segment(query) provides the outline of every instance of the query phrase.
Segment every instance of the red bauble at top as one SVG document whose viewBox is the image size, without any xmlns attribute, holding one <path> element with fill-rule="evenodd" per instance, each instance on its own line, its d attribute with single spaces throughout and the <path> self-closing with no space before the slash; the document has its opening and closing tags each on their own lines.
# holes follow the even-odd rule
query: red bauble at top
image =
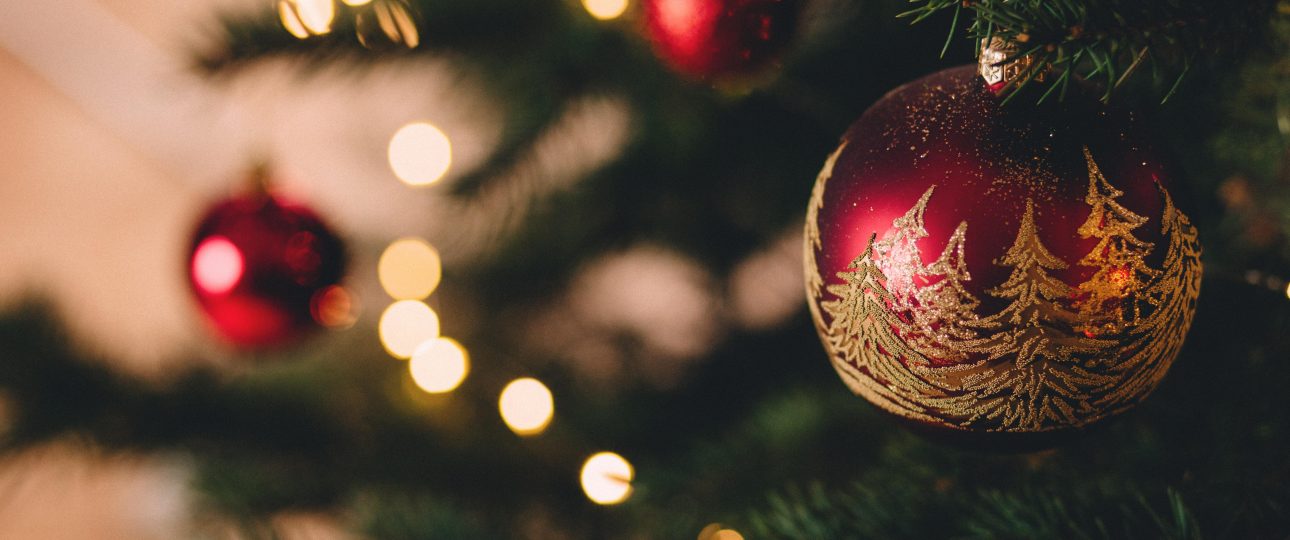
<svg viewBox="0 0 1290 540">
<path fill-rule="evenodd" d="M 1050 433 L 1082 428 L 1131 408 L 1155 388 L 1178 352 L 1193 315 L 1201 271 L 1196 231 L 1168 196 L 1168 177 L 1132 112 L 1117 110 L 1080 93 L 1039 105 L 1025 94 L 1006 105 L 971 66 L 941 71 L 892 91 L 853 124 L 817 180 L 807 218 L 806 280 L 813 316 L 833 363 L 851 388 L 883 409 L 920 426 L 965 433 Z"/>
<path fill-rule="evenodd" d="M 646 30 L 657 54 L 673 69 L 689 77 L 706 80 L 735 78 L 756 75 L 772 64 L 787 47 L 796 31 L 799 16 L 805 0 L 644 0 L 644 9 Z"/>
<path fill-rule="evenodd" d="M 317 327 L 319 319 L 329 308 L 326 304 L 337 296 L 333 293 L 345 270 L 345 251 L 341 242 L 313 211 L 279 195 L 256 191 L 227 199 L 214 205 L 197 225 L 189 251 L 187 268 L 193 293 L 212 328 L 225 340 L 240 347 L 255 348 L 289 343 Z"/>
</svg>

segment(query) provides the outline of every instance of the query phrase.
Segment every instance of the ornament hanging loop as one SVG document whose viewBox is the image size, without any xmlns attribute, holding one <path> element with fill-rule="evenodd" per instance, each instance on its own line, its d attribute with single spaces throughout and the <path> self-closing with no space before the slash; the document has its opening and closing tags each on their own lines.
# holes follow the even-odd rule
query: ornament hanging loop
<svg viewBox="0 0 1290 540">
<path fill-rule="evenodd" d="M 1034 59 L 1028 55 L 1018 55 L 1019 47 L 1017 42 L 997 36 L 982 39 L 978 63 L 978 72 L 992 91 L 997 93 L 1009 86 L 1019 84 L 1023 78 L 1029 77 L 1038 82 L 1043 82 L 1046 69 L 1037 70 L 1033 67 Z M 1033 77 L 1027 74 L 1033 72 Z"/>
</svg>

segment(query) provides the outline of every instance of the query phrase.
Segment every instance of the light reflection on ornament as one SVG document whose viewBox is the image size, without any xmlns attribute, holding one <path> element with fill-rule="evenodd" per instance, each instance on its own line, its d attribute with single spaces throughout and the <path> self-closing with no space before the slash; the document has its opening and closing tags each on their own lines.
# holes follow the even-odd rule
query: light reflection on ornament
<svg viewBox="0 0 1290 540">
<path fill-rule="evenodd" d="M 671 43 L 682 57 L 689 57 L 697 55 L 709 36 L 720 9 L 720 2 L 688 0 L 660 0 L 657 4 L 659 26 L 671 37 Z"/>
<path fill-rule="evenodd" d="M 553 398 L 549 389 L 538 380 L 531 378 L 521 378 L 513 381 L 504 388 L 499 400 L 499 408 L 502 418 L 511 430 L 521 436 L 535 435 L 544 431 L 553 418 L 554 410 Z"/>
<path fill-rule="evenodd" d="M 632 491 L 631 483 L 634 478 L 634 470 L 630 463 L 620 455 L 610 452 L 601 452 L 592 456 L 584 463 L 580 477 L 582 488 L 589 499 L 598 504 L 605 505 L 611 505 L 621 503 L 629 497 Z"/>
<path fill-rule="evenodd" d="M 392 138 L 388 147 L 388 161 L 395 175 L 406 184 L 413 186 L 425 186 L 436 182 L 443 178 L 451 166 L 452 158 L 451 144 L 446 134 L 438 128 L 426 122 L 417 122 L 408 124 L 399 129 Z"/>
<path fill-rule="evenodd" d="M 434 394 L 450 392 L 458 387 L 469 373 L 469 361 L 467 351 L 457 342 L 449 338 L 440 337 L 425 342 L 416 349 L 409 363 L 409 371 L 414 382 L 425 392 Z"/>
<path fill-rule="evenodd" d="M 360 6 L 365 5 L 371 3 L 372 0 L 342 0 L 346 5 L 353 6 Z"/>
<path fill-rule="evenodd" d="M 201 243 L 195 251 L 192 264 L 192 271 L 194 283 L 205 292 L 211 294 L 222 294 L 231 291 L 242 278 L 244 271 L 244 262 L 242 254 L 230 240 L 222 236 L 212 236 Z"/>
<path fill-rule="evenodd" d="M 624 13 L 628 5 L 628 0 L 582 0 L 583 7 L 595 18 L 599 20 L 609 20 L 617 18 Z"/>
<path fill-rule="evenodd" d="M 347 288 L 337 285 L 333 285 L 322 290 L 315 294 L 311 300 L 311 313 L 315 321 L 322 326 L 335 330 L 342 330 L 353 326 L 357 319 L 359 307 L 356 297 Z"/>
<path fill-rule="evenodd" d="M 442 270 L 440 256 L 433 246 L 418 238 L 404 238 L 391 243 L 382 254 L 378 263 L 378 277 L 383 288 L 391 297 L 401 300 L 411 299 L 418 300 L 428 297 L 440 283 Z"/>
<path fill-rule="evenodd" d="M 414 300 L 404 300 L 392 304 L 383 312 L 378 325 L 380 340 L 389 354 L 397 358 L 406 359 L 412 356 L 418 346 L 427 341 L 438 337 L 440 329 L 439 319 L 433 310 L 424 303 Z"/>
</svg>

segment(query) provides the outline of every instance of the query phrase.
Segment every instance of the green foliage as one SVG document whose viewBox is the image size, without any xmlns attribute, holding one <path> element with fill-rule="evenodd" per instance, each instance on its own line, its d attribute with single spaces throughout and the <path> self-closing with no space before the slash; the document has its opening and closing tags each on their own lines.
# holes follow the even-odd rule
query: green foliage
<svg viewBox="0 0 1290 540">
<path fill-rule="evenodd" d="M 1062 96 L 1077 78 L 1100 81 L 1104 100 L 1136 73 L 1149 70 L 1155 81 L 1170 83 L 1162 99 L 1166 100 L 1176 91 L 1182 79 L 1196 61 L 1230 57 L 1232 50 L 1261 36 L 1276 0 L 1174 0 L 1146 2 L 1131 0 L 909 0 L 919 6 L 903 14 L 917 22 L 943 11 L 952 11 L 954 15 L 946 48 L 954 37 L 963 11 L 971 11 L 972 20 L 967 29 L 972 47 L 979 48 L 982 41 L 997 37 L 1016 44 L 1019 49 L 1004 62 L 1027 55 L 1034 62 L 1009 84 L 1016 90 L 1038 80 L 1041 74 L 1051 70 L 1048 88 L 1040 97 L 1041 102 L 1055 91 Z"/>
<path fill-rule="evenodd" d="M 504 536 L 503 532 L 485 526 L 485 521 L 468 510 L 450 502 L 418 494 L 374 493 L 361 496 L 353 506 L 357 516 L 358 530 L 367 537 L 385 540 L 413 540 L 431 538 L 439 538 L 463 540 L 482 540 L 498 538 Z"/>
<path fill-rule="evenodd" d="M 882 490 L 864 482 L 848 488 L 829 490 L 816 483 L 805 489 L 791 489 L 771 495 L 766 509 L 748 518 L 757 537 L 799 540 L 887 538 L 1054 539 L 1149 539 L 1194 540 L 1203 538 L 1200 527 L 1178 493 L 1170 489 L 1158 497 L 1149 498 L 1131 489 L 1109 490 L 1085 496 L 1082 485 L 1043 491 L 1031 489 L 1014 492 L 991 490 L 968 493 L 948 487 L 930 492 L 918 490 L 907 484 Z"/>
<path fill-rule="evenodd" d="M 1280 413 L 1276 389 L 1290 380 L 1290 365 L 1270 359 L 1290 358 L 1290 343 L 1272 337 L 1290 330 L 1290 307 L 1278 296 L 1220 280 L 1206 281 L 1197 323 L 1186 350 L 1160 389 L 1138 411 L 1055 449 L 1031 454 L 983 454 L 880 431 L 878 447 L 853 452 L 852 458 L 866 465 L 848 482 L 837 481 L 841 475 L 824 475 L 814 484 L 777 490 L 744 519 L 756 537 L 792 539 L 887 538 L 1053 538 L 1088 539 L 1131 538 L 1281 538 L 1290 526 L 1290 470 L 1284 466 L 1284 454 L 1290 447 L 1290 420 Z M 1224 315 L 1238 305 L 1258 317 L 1235 320 Z"/>
<path fill-rule="evenodd" d="M 708 522 L 730 523 L 749 537 L 817 538 L 1282 537 L 1290 527 L 1290 471 L 1285 467 L 1290 427 L 1278 397 L 1290 382 L 1290 307 L 1282 297 L 1210 274 L 1188 347 L 1161 389 L 1140 410 L 1057 450 L 1031 455 L 983 455 L 920 440 L 847 391 L 829 366 L 804 312 L 778 330 L 733 333 L 666 390 L 628 378 L 613 385 L 587 385 L 560 361 L 522 347 L 524 308 L 553 302 L 583 262 L 610 250 L 642 242 L 660 244 L 694 258 L 719 278 L 800 221 L 812 179 L 843 129 L 887 90 L 936 69 L 943 34 L 930 24 L 911 27 L 893 20 L 899 2 L 840 2 L 829 30 L 807 35 L 777 77 L 735 96 L 671 77 L 627 24 L 596 24 L 572 0 L 420 0 L 423 46 L 413 51 L 362 48 L 341 17 L 333 34 L 302 41 L 288 35 L 269 12 L 225 24 L 227 48 L 204 56 L 202 63 L 214 79 L 268 57 L 295 57 L 305 66 L 363 68 L 372 62 L 446 58 L 506 104 L 506 133 L 491 160 L 451 188 L 466 200 L 491 187 L 506 188 L 506 174 L 575 99 L 604 93 L 625 99 L 635 120 L 634 138 L 619 161 L 533 206 L 520 230 L 475 264 L 446 269 L 445 293 L 459 293 L 478 308 L 471 329 L 445 329 L 471 348 L 474 370 L 464 386 L 447 398 L 410 392 L 404 365 L 386 358 L 365 320 L 355 330 L 268 358 L 237 375 L 197 367 L 165 383 L 149 384 L 116 374 L 93 355 L 73 348 L 45 308 L 26 305 L 0 317 L 0 392 L 15 413 L 4 442 L 13 449 L 72 434 L 113 450 L 185 452 L 198 464 L 196 483 L 212 512 L 257 525 L 286 510 L 317 510 L 345 515 L 356 530 L 375 538 L 644 537 L 691 538 Z M 1053 1 L 928 2 L 913 16 L 950 23 L 951 11 L 970 10 L 974 36 L 1028 34 L 1026 43 L 1068 60 L 1055 93 L 1078 75 L 1099 78 L 1109 90 L 1145 70 L 1162 73 L 1200 62 L 1194 47 L 1219 45 L 1264 3 Z M 1275 194 L 1285 142 L 1277 132 L 1278 92 L 1284 93 L 1284 57 L 1262 51 L 1253 63 L 1193 78 L 1155 120 L 1173 153 L 1185 159 L 1174 186 L 1204 202 L 1227 174 L 1245 172 Z M 495 417 L 496 394 L 511 376 L 540 375 L 557 395 L 557 420 L 544 436 L 519 440 Z M 575 482 L 582 458 L 602 448 L 618 451 L 638 466 L 634 498 L 620 507 L 600 508 L 586 501 Z M 1192 215 L 1207 237 L 1208 267 L 1246 262 L 1231 252 L 1223 208 L 1201 203 Z M 950 62 L 969 62 L 974 42 L 946 50 Z M 1171 24 L 1203 13 L 1220 14 L 1199 24 Z M 629 357 L 625 369 L 654 359 Z"/>
</svg>

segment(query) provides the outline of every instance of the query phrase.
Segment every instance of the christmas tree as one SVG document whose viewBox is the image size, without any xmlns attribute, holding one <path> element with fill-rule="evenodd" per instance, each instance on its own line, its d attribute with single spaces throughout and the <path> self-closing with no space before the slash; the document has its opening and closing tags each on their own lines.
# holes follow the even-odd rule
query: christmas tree
<svg viewBox="0 0 1290 540">
<path fill-rule="evenodd" d="M 686 3 L 657 0 L 228 0 L 201 2 L 74 0 L 0 3 L 0 154 L 7 165 L 0 190 L 0 495 L 0 538 L 789 538 L 1284 538 L 1290 529 L 1290 424 L 1277 397 L 1290 379 L 1290 158 L 1290 4 L 1280 0 L 1169 2 L 962 0 Z M 960 179 L 927 173 L 937 192 L 911 191 L 885 212 L 877 238 L 859 231 L 845 260 L 814 259 L 827 209 L 816 176 L 832 181 L 839 133 L 894 87 L 949 66 L 976 63 L 982 42 L 1009 42 L 1008 107 L 1052 107 L 1082 92 L 1138 111 L 1172 166 L 1157 215 L 1124 201 L 1146 196 L 1101 173 L 1118 157 L 1088 154 L 1087 205 L 1070 211 L 1071 231 L 1039 230 L 1033 208 L 1017 209 L 991 277 L 967 256 L 990 238 L 976 222 L 927 231 L 924 223 Z M 348 277 L 320 285 L 294 307 L 314 332 L 268 348 L 243 349 L 220 340 L 192 287 L 236 287 L 257 260 L 225 231 L 193 241 L 202 212 L 236 192 L 259 161 L 271 162 L 274 182 L 345 241 Z M 935 402 L 1000 431 L 1123 412 L 1146 388 L 1153 396 L 1115 421 L 1043 452 L 981 453 L 913 433 Z M 711 36 L 752 28 L 756 47 L 659 45 L 660 29 L 712 16 L 717 3 L 761 9 Z M 310 286 L 320 232 L 282 229 L 261 247 L 293 275 L 277 288 Z M 811 326 L 821 326 L 847 355 L 831 359 L 848 384 L 905 418 L 897 422 L 840 386 Z M 1001 389 L 1021 386 L 1071 397 L 1002 407 Z M 974 379 L 937 371 L 939 362 L 986 355 Z M 1052 255 L 1063 234 L 1095 247 L 1081 259 Z M 802 219 L 806 217 L 806 293 L 828 307 L 814 314 L 802 305 Z M 1089 370 L 1104 365 L 1139 374 L 1114 388 Z M 1117 364 L 1101 352 L 1114 339 L 1127 351 Z M 985 282 L 995 293 L 973 296 L 967 287 Z M 1172 368 L 1148 362 L 1178 353 Z"/>
</svg>

